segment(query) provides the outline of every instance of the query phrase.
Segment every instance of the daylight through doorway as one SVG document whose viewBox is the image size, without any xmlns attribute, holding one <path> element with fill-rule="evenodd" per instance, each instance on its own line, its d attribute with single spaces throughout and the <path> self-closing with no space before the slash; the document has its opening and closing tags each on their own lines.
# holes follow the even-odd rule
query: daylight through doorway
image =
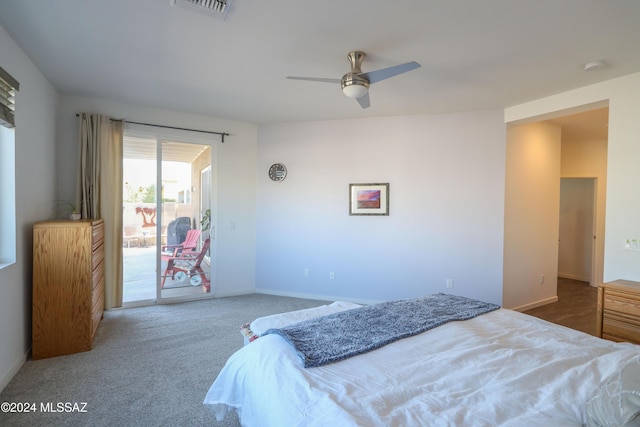
<svg viewBox="0 0 640 427">
<path fill-rule="evenodd" d="M 211 163 L 211 149 L 209 145 L 134 133 L 125 134 L 124 142 L 123 177 L 123 305 L 138 305 L 176 299 L 190 299 L 211 296 L 211 263 L 209 245 L 211 186 L 209 181 L 203 186 L 202 174 L 210 177 Z"/>
</svg>

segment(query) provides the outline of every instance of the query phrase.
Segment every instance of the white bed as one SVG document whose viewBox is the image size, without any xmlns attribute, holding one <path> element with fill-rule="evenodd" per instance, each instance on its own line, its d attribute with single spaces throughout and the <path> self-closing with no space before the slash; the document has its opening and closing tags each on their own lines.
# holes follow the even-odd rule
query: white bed
<svg viewBox="0 0 640 427">
<path fill-rule="evenodd" d="M 265 335 L 245 346 L 231 356 L 207 393 L 204 403 L 209 406 L 220 421 L 228 411 L 236 410 L 244 426 L 453 426 L 572 426 L 591 425 L 640 425 L 640 395 L 640 346 L 603 340 L 523 314 L 500 308 L 470 320 L 451 322 L 415 336 L 397 341 L 374 351 L 324 366 L 305 369 L 294 348 L 278 335 Z M 279 328 L 287 323 L 287 315 L 281 315 L 263 322 L 261 330 L 277 320 Z M 302 314 L 303 318 L 321 314 L 322 309 Z M 291 316 L 295 323 L 302 316 L 298 313 Z"/>
</svg>

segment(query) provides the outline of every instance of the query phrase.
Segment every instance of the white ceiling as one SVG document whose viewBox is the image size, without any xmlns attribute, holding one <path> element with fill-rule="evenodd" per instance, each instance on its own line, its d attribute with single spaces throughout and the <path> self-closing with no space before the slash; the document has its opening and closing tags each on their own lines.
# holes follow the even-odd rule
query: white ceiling
<svg viewBox="0 0 640 427">
<path fill-rule="evenodd" d="M 168 140 L 162 140 L 161 148 L 163 161 L 181 162 L 192 163 L 204 152 L 207 146 L 198 144 L 177 142 Z M 153 160 L 157 157 L 156 144 L 156 140 L 152 139 L 126 136 L 123 147 L 123 158 L 128 159 L 134 159 Z"/>
<path fill-rule="evenodd" d="M 110 99 L 121 102 L 257 123 L 354 118 L 408 114 L 432 114 L 481 109 L 499 109 L 567 90 L 640 71 L 640 0 L 394 0 L 352 0 L 294 1 L 234 0 L 225 21 L 172 6 L 170 0 L 119 0 L 97 1 L 76 0 L 34 1 L 0 0 L 0 23 L 59 91 L 66 94 Z M 373 85 L 370 91 L 371 107 L 365 110 L 342 94 L 338 85 L 284 79 L 288 75 L 339 78 L 349 70 L 346 54 L 355 49 L 365 51 L 364 72 L 415 60 L 423 67 Z M 585 72 L 582 65 L 593 60 L 605 60 L 606 68 Z"/>
</svg>

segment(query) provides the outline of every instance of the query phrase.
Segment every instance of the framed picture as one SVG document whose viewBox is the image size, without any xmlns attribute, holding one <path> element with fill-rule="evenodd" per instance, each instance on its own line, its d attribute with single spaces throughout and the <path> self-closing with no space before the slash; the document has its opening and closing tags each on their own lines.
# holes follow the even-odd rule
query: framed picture
<svg viewBox="0 0 640 427">
<path fill-rule="evenodd" d="M 374 215 L 389 216 L 389 183 L 373 183 L 371 184 L 349 184 L 349 215 Z"/>
</svg>

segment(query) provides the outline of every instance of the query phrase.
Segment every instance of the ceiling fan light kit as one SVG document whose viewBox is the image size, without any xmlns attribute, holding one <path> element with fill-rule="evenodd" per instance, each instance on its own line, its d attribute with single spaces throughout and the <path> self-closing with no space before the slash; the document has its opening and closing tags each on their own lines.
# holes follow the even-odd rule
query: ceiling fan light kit
<svg viewBox="0 0 640 427">
<path fill-rule="evenodd" d="M 343 79 L 341 83 L 343 93 L 350 98 L 357 99 L 363 96 L 368 93 L 369 84 L 367 81 L 361 82 L 356 81 L 352 79 Z"/>
<path fill-rule="evenodd" d="M 362 72 L 361 65 L 365 55 L 363 51 L 353 51 L 346 55 L 351 65 L 351 71 L 344 75 L 341 80 L 336 79 L 286 76 L 288 79 L 301 80 L 329 83 L 339 82 L 343 92 L 349 98 L 356 99 L 362 108 L 366 108 L 370 107 L 368 91 L 371 84 L 406 72 L 420 67 L 420 64 L 414 61 L 370 72 Z"/>
</svg>

